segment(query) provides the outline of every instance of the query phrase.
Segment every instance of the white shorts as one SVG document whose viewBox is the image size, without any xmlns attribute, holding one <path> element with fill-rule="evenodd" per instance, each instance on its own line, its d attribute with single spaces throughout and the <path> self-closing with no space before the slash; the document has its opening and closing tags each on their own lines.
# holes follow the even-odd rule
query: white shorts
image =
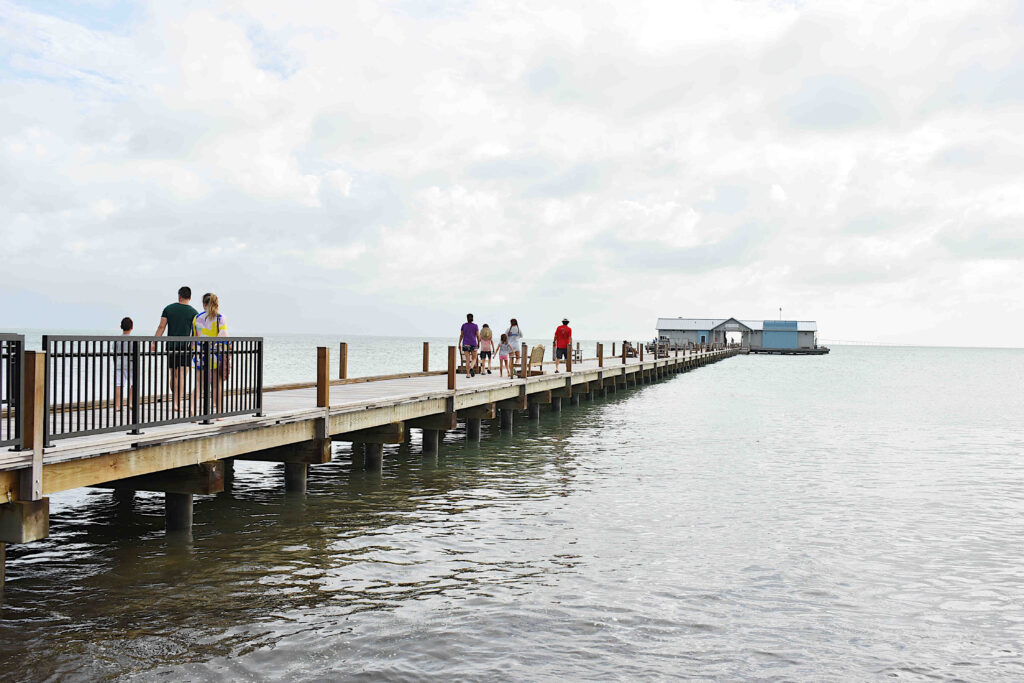
<svg viewBox="0 0 1024 683">
<path fill-rule="evenodd" d="M 131 386 L 132 384 L 131 374 L 128 367 L 115 367 L 114 377 L 115 375 L 115 387 Z"/>
</svg>

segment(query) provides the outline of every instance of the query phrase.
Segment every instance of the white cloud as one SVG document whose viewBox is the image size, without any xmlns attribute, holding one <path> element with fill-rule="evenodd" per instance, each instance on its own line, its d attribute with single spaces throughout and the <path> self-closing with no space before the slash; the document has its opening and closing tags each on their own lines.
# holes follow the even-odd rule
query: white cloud
<svg viewBox="0 0 1024 683">
<path fill-rule="evenodd" d="M 647 335 L 657 315 L 772 315 L 778 308 L 819 321 L 824 337 L 924 342 L 941 325 L 943 342 L 972 343 L 974 328 L 997 316 L 1023 337 L 1021 286 L 1014 280 L 1024 258 L 1021 154 L 1024 150 L 1024 19 L 1014 3 L 738 2 L 508 3 L 491 0 L 444 5 L 357 1 L 340 4 L 251 1 L 214 3 L 150 3 L 124 17 L 103 6 L 45 13 L 27 2 L 0 3 L 0 239 L 3 245 L 2 325 L 93 325 L 96 316 L 144 318 L 182 283 L 221 292 L 236 329 L 261 333 L 267 305 L 294 311 L 291 329 L 431 334 L 446 331 L 468 306 L 540 328 L 569 311 L 583 336 Z M 38 301 L 75 305 L 83 320 L 50 322 Z"/>
</svg>

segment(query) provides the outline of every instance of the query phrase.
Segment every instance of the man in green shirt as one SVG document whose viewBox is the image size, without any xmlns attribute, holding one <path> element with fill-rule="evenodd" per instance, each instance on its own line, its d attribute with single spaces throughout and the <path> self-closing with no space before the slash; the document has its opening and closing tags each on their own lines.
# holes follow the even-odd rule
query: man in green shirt
<svg viewBox="0 0 1024 683">
<path fill-rule="evenodd" d="M 184 286 L 178 290 L 178 302 L 165 306 L 155 336 L 162 336 L 166 330 L 169 337 L 190 337 L 192 333 L 192 323 L 198 312 L 189 304 L 191 297 L 191 288 Z M 186 342 L 167 342 L 169 380 L 172 396 L 172 410 L 178 412 L 188 373 L 190 369 L 190 344 Z M 151 350 L 155 350 L 156 342 L 151 345 Z M 190 410 L 194 414 L 194 401 Z"/>
</svg>

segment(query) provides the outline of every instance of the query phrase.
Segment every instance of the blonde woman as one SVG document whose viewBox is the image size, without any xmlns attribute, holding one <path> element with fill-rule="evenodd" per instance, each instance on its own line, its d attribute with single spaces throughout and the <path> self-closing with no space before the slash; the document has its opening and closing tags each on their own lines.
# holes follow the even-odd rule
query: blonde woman
<svg viewBox="0 0 1024 683">
<path fill-rule="evenodd" d="M 227 324 L 219 311 L 219 300 L 216 294 L 206 293 L 202 298 L 204 311 L 193 319 L 193 336 L 201 338 L 228 338 Z M 230 359 L 227 342 L 214 343 L 210 354 L 211 364 L 210 370 L 211 412 L 223 412 L 223 385 L 230 372 Z M 202 369 L 205 356 L 201 347 L 197 349 L 197 367 Z M 196 384 L 197 395 L 203 381 L 201 377 Z"/>
</svg>

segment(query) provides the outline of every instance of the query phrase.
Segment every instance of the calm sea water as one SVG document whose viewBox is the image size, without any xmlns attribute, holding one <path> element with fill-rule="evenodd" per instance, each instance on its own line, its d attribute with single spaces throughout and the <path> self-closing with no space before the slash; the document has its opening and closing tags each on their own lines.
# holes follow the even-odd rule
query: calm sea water
<svg viewBox="0 0 1024 683">
<path fill-rule="evenodd" d="M 1024 351 L 840 347 L 824 358 L 739 357 L 530 422 L 519 418 L 511 436 L 486 427 L 482 444 L 466 444 L 462 432 L 449 433 L 439 458 L 423 458 L 414 447 L 388 447 L 382 475 L 351 469 L 344 447 L 330 465 L 313 468 L 307 497 L 285 496 L 280 466 L 239 463 L 231 492 L 197 499 L 191 536 L 164 536 L 161 495 L 139 493 L 132 504 L 95 489 L 55 496 L 49 540 L 10 549 L 8 586 L 0 607 L 0 678 L 8 680 L 134 678 L 169 680 L 356 679 L 636 679 L 683 678 L 821 680 L 1021 680 L 1024 676 Z"/>
</svg>

